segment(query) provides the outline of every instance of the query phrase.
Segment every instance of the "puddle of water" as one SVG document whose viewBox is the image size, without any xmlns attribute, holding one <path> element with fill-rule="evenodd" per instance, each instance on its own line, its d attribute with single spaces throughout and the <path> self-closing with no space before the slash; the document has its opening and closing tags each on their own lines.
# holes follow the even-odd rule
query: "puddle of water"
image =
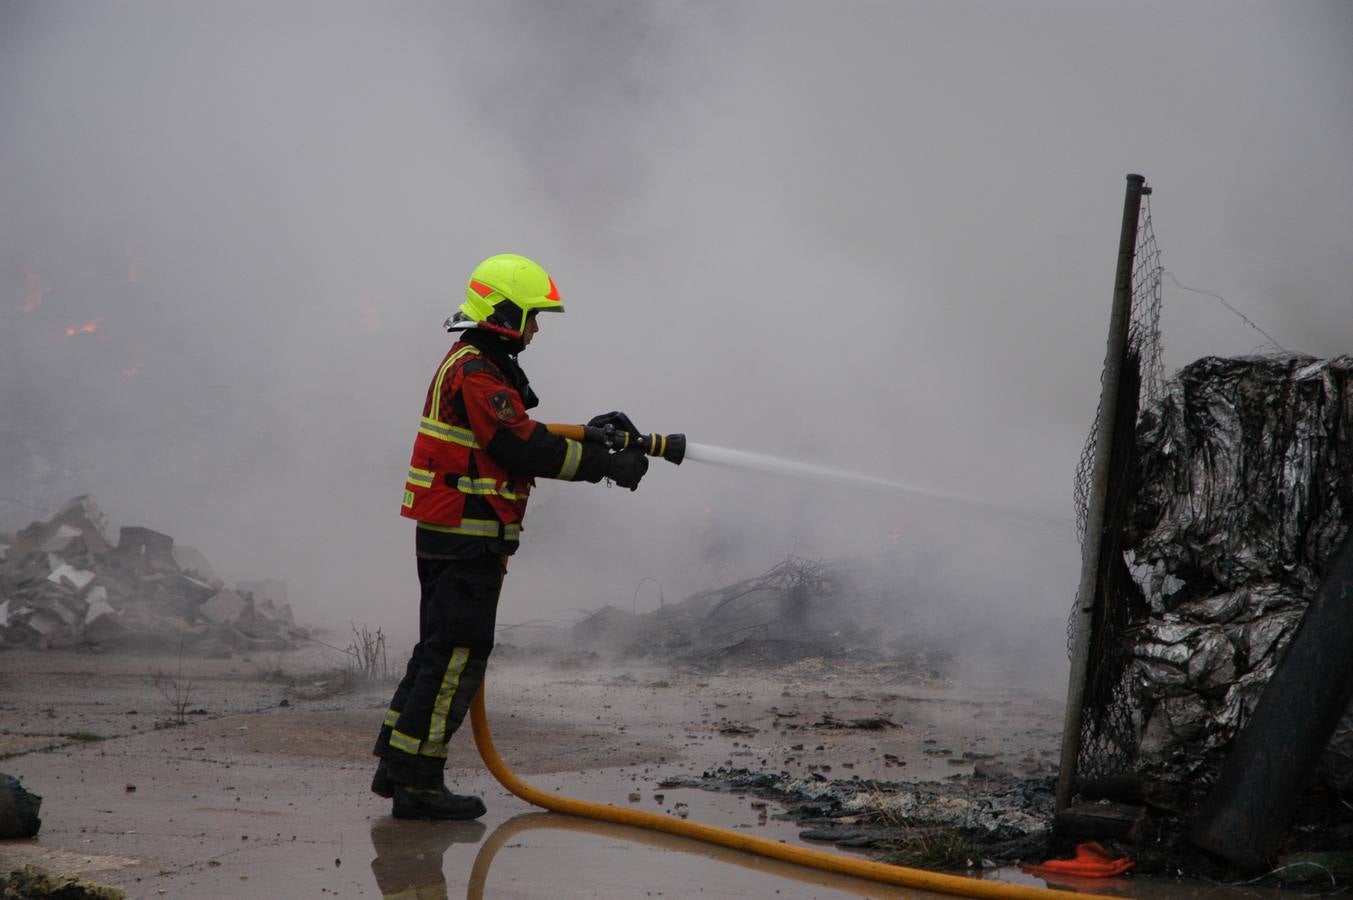
<svg viewBox="0 0 1353 900">
<path fill-rule="evenodd" d="M 679 837 L 628 827 L 547 813 L 526 813 L 499 823 L 487 837 L 476 857 L 466 889 L 467 900 L 485 897 L 705 896 L 735 898 L 853 898 L 860 897 L 891 898 L 941 896 L 792 865 Z M 797 846 L 833 851 L 832 846 L 799 840 L 797 824 L 775 817 L 782 809 L 751 797 L 687 789 L 656 788 L 639 770 L 617 769 L 539 777 L 537 785 L 570 797 L 669 814 Z M 455 896 L 459 873 L 446 872 L 449 896 Z M 638 802 L 629 800 L 637 792 Z"/>
</svg>

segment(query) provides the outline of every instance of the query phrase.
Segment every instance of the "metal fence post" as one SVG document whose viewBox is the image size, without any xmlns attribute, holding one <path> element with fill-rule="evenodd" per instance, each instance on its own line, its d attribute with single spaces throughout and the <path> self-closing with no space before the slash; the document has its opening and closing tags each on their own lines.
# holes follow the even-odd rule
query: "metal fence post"
<svg viewBox="0 0 1353 900">
<path fill-rule="evenodd" d="M 1132 296 L 1132 274 L 1138 222 L 1145 178 L 1138 174 L 1128 174 L 1105 359 L 1102 375 L 1099 413 L 1096 425 L 1096 441 L 1082 549 L 1082 569 L 1071 628 L 1071 660 L 1055 804 L 1058 814 L 1066 808 L 1072 795 L 1073 779 L 1081 749 L 1082 711 L 1088 668 L 1092 613 L 1102 593 L 1099 579 L 1101 548 L 1105 535 L 1105 509 L 1113 447 L 1113 436 L 1121 373 L 1127 350 Z"/>
</svg>

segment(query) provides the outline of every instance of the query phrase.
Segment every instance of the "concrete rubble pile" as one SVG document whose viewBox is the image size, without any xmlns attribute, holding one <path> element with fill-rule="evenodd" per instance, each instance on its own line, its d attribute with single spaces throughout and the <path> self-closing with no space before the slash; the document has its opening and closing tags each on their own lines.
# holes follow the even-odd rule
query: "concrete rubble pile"
<svg viewBox="0 0 1353 900">
<path fill-rule="evenodd" d="M 1254 708 L 1320 583 L 1323 570 L 1353 520 L 1353 356 L 1322 360 L 1287 354 L 1279 357 L 1199 360 L 1178 372 L 1160 403 L 1143 411 L 1137 434 L 1137 487 L 1126 534 L 1128 572 L 1142 594 L 1129 631 L 1131 659 L 1128 676 L 1140 734 L 1135 768 L 1160 781 L 1203 788 L 1212 782 L 1219 760 Z M 1353 716 L 1346 714 L 1320 766 L 1326 783 L 1343 792 L 1353 789 Z"/>
<path fill-rule="evenodd" d="M 122 527 L 115 545 L 109 538 L 106 519 L 89 495 L 73 498 L 53 518 L 33 523 L 15 534 L 0 534 L 0 647 L 56 648 L 82 646 L 219 654 L 290 649 L 309 635 L 296 624 L 281 581 L 238 582 L 231 590 L 215 575 L 203 554 L 147 527 Z"/>
</svg>

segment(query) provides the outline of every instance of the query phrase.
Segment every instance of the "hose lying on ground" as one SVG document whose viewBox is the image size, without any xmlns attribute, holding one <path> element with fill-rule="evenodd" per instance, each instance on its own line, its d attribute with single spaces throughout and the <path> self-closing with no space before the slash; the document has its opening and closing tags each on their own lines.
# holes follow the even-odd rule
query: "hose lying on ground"
<svg viewBox="0 0 1353 900">
<path fill-rule="evenodd" d="M 536 830 L 562 831 L 608 838 L 615 842 L 637 843 L 665 851 L 698 855 L 702 866 L 712 860 L 752 872 L 767 881 L 790 880 L 812 887 L 860 897 L 917 899 L 917 892 L 903 888 L 895 888 L 864 880 L 761 857 L 692 839 L 605 821 L 545 811 L 521 813 L 503 822 L 483 840 L 473 862 L 466 892 L 466 900 L 483 900 L 489 894 L 490 870 L 499 852 L 509 846 L 521 846 L 515 841 L 521 834 Z M 435 860 L 440 866 L 441 858 L 439 854 Z"/>
<path fill-rule="evenodd" d="M 892 865 L 806 848 L 792 846 L 768 839 L 655 813 L 579 800 L 548 793 L 526 784 L 507 767 L 496 750 L 488 727 L 483 684 L 472 701 L 471 722 L 476 745 L 487 767 L 503 787 L 524 801 L 555 812 L 664 832 L 838 874 L 849 875 L 884 883 L 967 897 L 1013 900 L 1103 900 L 1092 895 L 969 878 Z"/>
</svg>

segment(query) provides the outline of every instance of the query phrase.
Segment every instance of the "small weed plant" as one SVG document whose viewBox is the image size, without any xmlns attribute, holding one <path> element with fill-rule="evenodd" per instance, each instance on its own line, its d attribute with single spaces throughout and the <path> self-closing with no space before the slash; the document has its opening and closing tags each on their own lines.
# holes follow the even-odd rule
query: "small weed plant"
<svg viewBox="0 0 1353 900">
<path fill-rule="evenodd" d="M 355 675 L 363 681 L 378 681 L 388 679 L 390 674 L 385 639 L 382 629 L 378 627 L 373 630 L 365 625 L 359 627 L 350 621 L 353 633 L 353 638 L 346 651 L 351 659 L 351 667 Z"/>
<path fill-rule="evenodd" d="M 180 642 L 176 671 L 171 675 L 159 670 L 151 675 L 151 682 L 161 697 L 170 715 L 169 723 L 175 725 L 184 725 L 194 689 L 193 677 L 185 673 L 183 663 L 183 646 Z"/>
<path fill-rule="evenodd" d="M 959 830 L 944 828 L 918 830 L 897 842 L 881 860 L 890 864 L 935 871 L 958 871 L 974 868 L 979 858 L 977 851 L 971 840 Z"/>
</svg>

